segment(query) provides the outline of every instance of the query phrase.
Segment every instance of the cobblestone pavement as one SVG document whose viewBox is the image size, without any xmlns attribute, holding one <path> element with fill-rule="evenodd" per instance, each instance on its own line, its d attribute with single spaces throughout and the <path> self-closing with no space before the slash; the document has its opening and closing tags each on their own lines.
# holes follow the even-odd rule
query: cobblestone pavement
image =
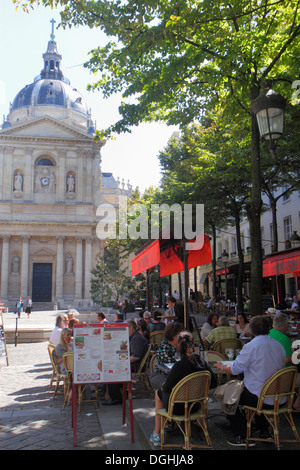
<svg viewBox="0 0 300 470">
<path fill-rule="evenodd" d="M 104 425 L 100 424 L 99 410 L 94 403 L 84 403 L 81 412 L 77 414 L 77 446 L 73 448 L 73 430 L 71 424 L 71 407 L 67 406 L 62 411 L 63 397 L 62 391 L 58 394 L 57 398 L 53 399 L 54 389 L 48 390 L 52 371 L 47 349 L 47 343 L 28 343 L 30 344 L 7 345 L 9 361 L 9 367 L 1 358 L 0 385 L 0 450 L 78 450 L 87 449 L 110 450 L 116 448 L 138 450 L 143 449 L 138 441 L 132 443 L 130 439 L 130 426 L 122 426 L 122 407 L 101 407 L 101 419 Z"/>
<path fill-rule="evenodd" d="M 154 398 L 138 384 L 133 386 L 134 429 L 135 442 L 131 442 L 129 421 L 123 427 L 122 420 L 122 406 L 105 407 L 101 405 L 97 406 L 92 402 L 84 402 L 80 413 L 77 413 L 77 446 L 73 447 L 73 430 L 71 424 L 71 407 L 67 406 L 62 411 L 63 397 L 62 391 L 53 400 L 54 390 L 49 390 L 50 379 L 52 371 L 47 349 L 47 342 L 41 343 L 21 343 L 16 346 L 12 344 L 7 344 L 9 363 L 8 367 L 4 358 L 0 358 L 0 450 L 100 450 L 105 452 L 124 451 L 135 453 L 144 449 L 157 452 L 157 448 L 153 447 L 149 440 L 154 424 Z M 223 413 L 218 410 L 216 403 L 212 402 L 209 406 L 208 430 L 215 450 L 244 450 L 240 448 L 232 448 L 227 443 L 227 439 L 231 437 L 230 427 Z M 182 449 L 182 437 L 178 431 L 169 435 L 168 440 L 178 444 L 177 450 Z M 289 427 L 282 418 L 280 433 L 292 438 Z M 274 445 L 269 443 L 258 443 L 255 449 L 274 451 Z M 293 443 L 283 443 L 282 450 L 300 450 L 299 444 Z M 296 427 L 300 433 L 300 413 L 294 415 Z M 41 325 L 38 313 L 33 320 Z M 197 440 L 202 438 L 197 430 Z M 252 453 L 254 449 L 249 449 L 248 454 Z"/>
</svg>

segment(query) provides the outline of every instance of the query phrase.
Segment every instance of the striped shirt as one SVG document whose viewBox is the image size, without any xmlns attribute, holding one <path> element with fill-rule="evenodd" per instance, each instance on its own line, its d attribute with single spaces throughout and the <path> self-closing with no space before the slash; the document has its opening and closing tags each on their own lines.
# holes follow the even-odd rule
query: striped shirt
<svg viewBox="0 0 300 470">
<path fill-rule="evenodd" d="M 229 339 L 236 338 L 236 333 L 234 329 L 230 326 L 219 326 L 221 327 L 214 328 L 209 334 L 206 339 L 209 344 L 211 345 L 213 344 L 217 341 L 223 339 Z"/>
</svg>

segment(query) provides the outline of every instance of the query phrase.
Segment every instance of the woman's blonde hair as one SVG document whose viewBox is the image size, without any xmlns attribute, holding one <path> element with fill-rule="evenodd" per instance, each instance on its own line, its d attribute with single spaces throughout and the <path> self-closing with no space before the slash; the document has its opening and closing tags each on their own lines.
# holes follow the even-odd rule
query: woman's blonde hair
<svg viewBox="0 0 300 470">
<path fill-rule="evenodd" d="M 62 347 L 62 348 L 66 350 L 66 345 L 63 339 L 64 335 L 67 333 L 68 333 L 72 334 L 72 330 L 69 328 L 65 328 L 63 329 L 62 330 L 60 336 L 60 344 Z"/>
</svg>

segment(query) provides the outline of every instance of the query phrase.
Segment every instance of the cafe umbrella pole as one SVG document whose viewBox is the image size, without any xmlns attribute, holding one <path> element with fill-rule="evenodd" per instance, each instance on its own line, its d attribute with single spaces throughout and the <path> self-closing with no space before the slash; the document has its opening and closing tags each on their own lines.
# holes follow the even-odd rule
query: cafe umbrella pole
<svg viewBox="0 0 300 470">
<path fill-rule="evenodd" d="M 186 248 L 186 244 L 187 244 L 186 240 L 182 240 L 183 248 L 183 253 L 184 275 L 184 327 L 187 331 L 189 328 L 189 294 L 188 296 L 189 290 L 189 280 L 188 259 L 188 251 Z"/>
</svg>

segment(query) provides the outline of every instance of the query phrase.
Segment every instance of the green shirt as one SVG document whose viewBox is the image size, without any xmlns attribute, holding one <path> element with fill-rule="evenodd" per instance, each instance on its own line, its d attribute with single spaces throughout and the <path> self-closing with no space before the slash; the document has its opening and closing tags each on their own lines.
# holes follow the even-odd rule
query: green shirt
<svg viewBox="0 0 300 470">
<path fill-rule="evenodd" d="M 292 355 L 292 351 L 291 342 L 287 335 L 286 335 L 279 330 L 273 328 L 273 329 L 270 330 L 269 335 L 272 338 L 280 342 L 284 348 L 286 353 L 286 357 L 290 357 Z"/>
</svg>

